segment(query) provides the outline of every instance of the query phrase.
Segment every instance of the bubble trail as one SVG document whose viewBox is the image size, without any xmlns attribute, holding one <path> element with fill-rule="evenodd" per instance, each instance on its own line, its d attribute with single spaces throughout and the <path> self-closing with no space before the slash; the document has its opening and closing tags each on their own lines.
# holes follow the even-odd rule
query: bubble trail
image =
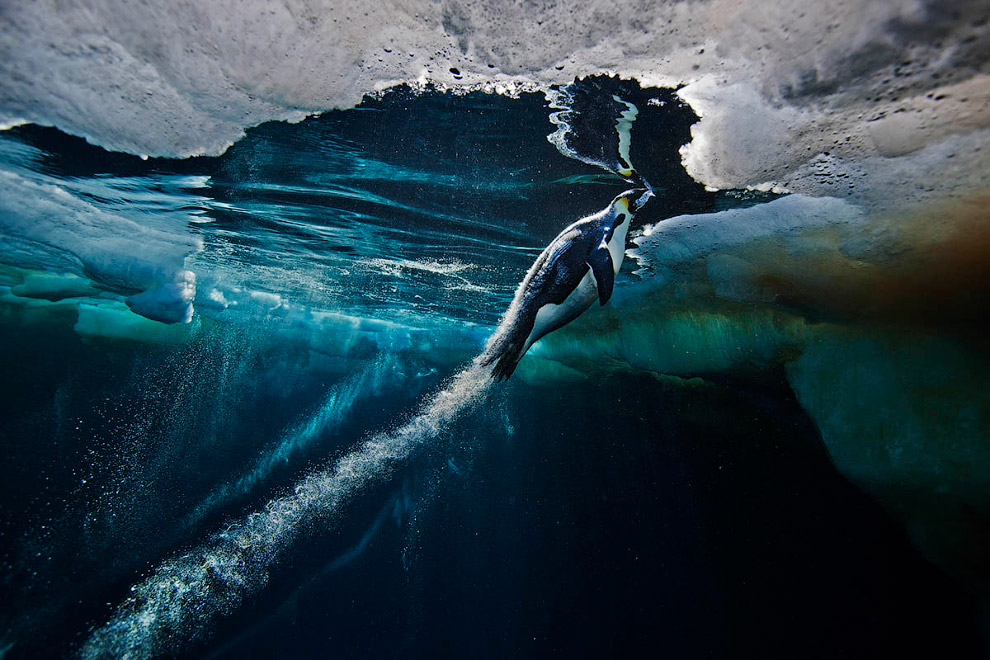
<svg viewBox="0 0 990 660">
<path fill-rule="evenodd" d="M 492 383 L 489 371 L 475 362 L 450 379 L 445 386 L 430 398 L 410 421 L 395 429 L 374 434 L 330 468 L 312 474 L 300 481 L 292 494 L 269 501 L 264 508 L 210 536 L 202 545 L 182 555 L 166 560 L 147 579 L 131 587 L 131 595 L 117 607 L 108 623 L 94 631 L 81 650 L 82 658 L 148 658 L 180 651 L 185 644 L 202 636 L 216 618 L 231 614 L 247 597 L 260 591 L 268 582 L 268 571 L 308 524 L 318 520 L 331 521 L 341 506 L 367 486 L 384 481 L 400 463 L 406 460 L 427 441 L 441 433 L 456 417 L 480 401 Z"/>
</svg>

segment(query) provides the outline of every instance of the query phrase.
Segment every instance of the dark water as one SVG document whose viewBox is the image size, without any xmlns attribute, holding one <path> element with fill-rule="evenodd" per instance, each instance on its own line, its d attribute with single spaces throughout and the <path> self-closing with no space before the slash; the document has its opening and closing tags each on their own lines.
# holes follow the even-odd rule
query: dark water
<svg viewBox="0 0 990 660">
<path fill-rule="evenodd" d="M 0 338 L 5 354 L 0 393 L 0 586 L 0 658 L 114 654 L 123 647 L 183 657 L 630 657 L 981 657 L 974 599 L 915 551 L 902 527 L 834 470 L 815 426 L 797 403 L 780 369 L 699 375 L 689 380 L 620 371 L 548 385 L 516 379 L 495 388 L 331 508 L 316 515 L 275 517 L 276 535 L 251 587 L 229 582 L 222 566 L 187 584 L 203 596 L 177 600 L 178 624 L 152 620 L 146 637 L 110 624 L 120 609 L 161 614 L 128 596 L 159 582 L 170 557 L 218 557 L 215 533 L 264 511 L 352 450 L 371 432 L 398 428 L 478 351 L 539 249 L 571 220 L 600 209 L 627 186 L 620 178 L 562 155 L 545 138 L 555 130 L 544 96 L 421 94 L 400 90 L 348 111 L 257 127 L 221 157 L 171 161 L 108 153 L 50 128 L 23 126 L 0 134 L 6 185 Z M 691 112 L 675 104 L 646 106 L 641 124 L 664 127 L 632 152 L 661 193 L 639 222 L 764 202 L 771 196 L 739 191 L 707 192 L 679 170 L 678 147 L 690 138 Z M 196 273 L 193 322 L 169 326 L 134 315 L 123 300 L 169 282 L 184 269 Z M 44 294 L 27 285 L 39 272 L 73 277 Z"/>
</svg>

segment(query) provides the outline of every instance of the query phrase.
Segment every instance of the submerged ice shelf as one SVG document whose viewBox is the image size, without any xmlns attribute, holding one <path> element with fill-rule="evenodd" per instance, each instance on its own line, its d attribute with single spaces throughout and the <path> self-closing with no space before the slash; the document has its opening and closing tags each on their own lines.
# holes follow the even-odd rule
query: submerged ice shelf
<svg viewBox="0 0 990 660">
<path fill-rule="evenodd" d="M 538 345 L 520 377 L 543 381 L 618 370 L 640 370 L 665 376 L 726 378 L 783 370 L 800 403 L 819 428 L 835 465 L 845 476 L 881 501 L 910 531 L 922 551 L 978 593 L 990 593 L 983 549 L 990 509 L 990 448 L 986 441 L 990 400 L 980 383 L 988 366 L 987 342 L 977 323 L 987 315 L 990 235 L 986 223 L 986 196 L 956 200 L 906 216 L 874 216 L 839 199 L 792 196 L 745 209 L 675 218 L 647 228 L 630 253 L 641 263 L 640 276 L 617 287 L 614 307 Z"/>
</svg>

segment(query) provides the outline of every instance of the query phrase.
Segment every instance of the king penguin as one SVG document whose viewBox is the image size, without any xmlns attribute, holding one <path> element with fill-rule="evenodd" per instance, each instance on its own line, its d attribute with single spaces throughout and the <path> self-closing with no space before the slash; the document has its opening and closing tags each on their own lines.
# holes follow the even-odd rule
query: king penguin
<svg viewBox="0 0 990 660">
<path fill-rule="evenodd" d="M 603 306 L 609 299 L 624 256 L 627 232 L 634 215 L 653 195 L 652 190 L 637 188 L 618 195 L 604 210 L 577 221 L 563 230 L 541 253 L 518 288 L 508 309 L 480 357 L 482 366 L 492 366 L 492 379 L 505 380 L 511 376 L 519 361 L 535 341 L 575 319 L 592 305 L 596 298 Z"/>
</svg>

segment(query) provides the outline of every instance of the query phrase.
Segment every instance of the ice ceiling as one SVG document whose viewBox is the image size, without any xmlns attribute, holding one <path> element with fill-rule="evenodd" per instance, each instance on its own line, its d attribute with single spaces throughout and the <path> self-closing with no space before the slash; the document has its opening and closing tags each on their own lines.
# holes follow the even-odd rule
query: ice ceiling
<svg viewBox="0 0 990 660">
<path fill-rule="evenodd" d="M 298 119 L 309 113 L 355 105 L 364 94 L 402 82 L 430 82 L 457 87 L 483 87 L 502 92 L 568 82 L 576 76 L 610 71 L 651 84 L 684 85 L 681 94 L 703 117 L 683 158 L 692 176 L 713 187 L 766 186 L 804 193 L 853 196 L 867 204 L 915 202 L 919 197 L 953 195 L 984 185 L 990 137 L 990 8 L 985 1 L 868 1 L 807 3 L 799 0 L 680 2 L 390 2 L 368 3 L 282 1 L 170 3 L 96 1 L 59 3 L 54 12 L 47 3 L 5 3 L 0 22 L 0 121 L 52 124 L 110 149 L 140 154 L 180 156 L 220 153 L 243 134 L 244 128 L 271 119 Z"/>
</svg>

